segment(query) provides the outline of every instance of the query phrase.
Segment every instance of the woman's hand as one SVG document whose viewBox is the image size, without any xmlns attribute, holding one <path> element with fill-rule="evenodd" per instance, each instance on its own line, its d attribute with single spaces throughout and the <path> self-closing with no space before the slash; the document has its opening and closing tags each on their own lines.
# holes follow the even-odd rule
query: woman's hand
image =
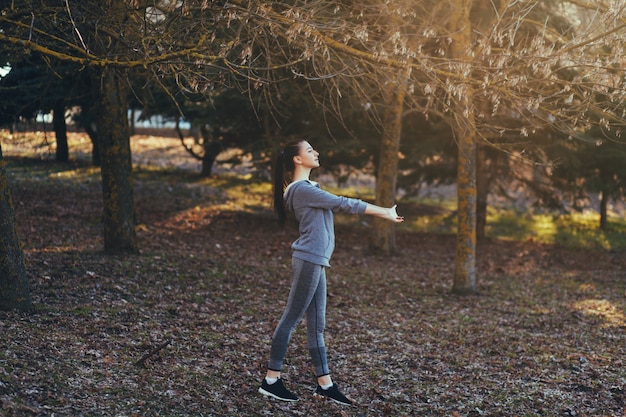
<svg viewBox="0 0 626 417">
<path fill-rule="evenodd" d="M 398 216 L 397 211 L 396 212 L 397 205 L 395 205 L 387 210 L 389 210 L 389 212 L 388 219 L 394 222 L 399 223 L 404 221 L 404 217 Z"/>
</svg>

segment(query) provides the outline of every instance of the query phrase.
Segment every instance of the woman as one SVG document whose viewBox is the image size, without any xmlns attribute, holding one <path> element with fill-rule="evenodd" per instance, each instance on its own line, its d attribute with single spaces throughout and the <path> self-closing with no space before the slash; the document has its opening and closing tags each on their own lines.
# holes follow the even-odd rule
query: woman
<svg viewBox="0 0 626 417">
<path fill-rule="evenodd" d="M 274 208 L 282 225 L 286 219 L 286 209 L 293 213 L 299 224 L 300 237 L 292 244 L 293 253 L 292 257 L 293 279 L 286 307 L 273 335 L 267 373 L 259 389 L 260 394 L 286 401 L 297 401 L 298 397 L 287 389 L 280 378 L 283 362 L 293 330 L 305 314 L 307 323 L 307 346 L 314 366 L 318 384 L 315 395 L 329 398 L 341 404 L 352 404 L 351 400 L 344 396 L 331 378 L 327 360 L 324 338 L 326 303 L 326 283 L 325 268 L 330 266 L 329 262 L 334 248 L 334 235 L 333 212 L 371 215 L 400 223 L 404 219 L 396 214 L 396 206 L 385 208 L 366 203 L 361 200 L 337 196 L 320 189 L 319 185 L 309 179 L 311 171 L 319 166 L 319 155 L 305 139 L 287 145 L 277 158 L 274 175 Z"/>
</svg>

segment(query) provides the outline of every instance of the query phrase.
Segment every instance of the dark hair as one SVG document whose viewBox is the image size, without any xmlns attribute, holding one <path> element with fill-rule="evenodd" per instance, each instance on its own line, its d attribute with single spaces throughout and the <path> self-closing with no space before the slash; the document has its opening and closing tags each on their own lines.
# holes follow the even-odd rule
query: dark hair
<svg viewBox="0 0 626 417">
<path fill-rule="evenodd" d="M 280 224 L 284 225 L 287 215 L 284 200 L 284 190 L 291 180 L 292 177 L 295 170 L 295 165 L 293 158 L 300 153 L 301 145 L 305 140 L 299 140 L 288 143 L 279 154 L 276 159 L 274 167 L 273 196 L 273 201 L 274 211 L 278 218 Z"/>
</svg>

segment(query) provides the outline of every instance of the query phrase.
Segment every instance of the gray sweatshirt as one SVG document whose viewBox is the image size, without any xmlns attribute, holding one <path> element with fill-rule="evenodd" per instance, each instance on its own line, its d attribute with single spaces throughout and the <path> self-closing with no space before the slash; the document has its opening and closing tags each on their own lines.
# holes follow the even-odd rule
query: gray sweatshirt
<svg viewBox="0 0 626 417">
<path fill-rule="evenodd" d="M 286 189 L 284 195 L 287 209 L 293 212 L 299 224 L 300 237 L 292 244 L 293 256 L 297 258 L 327 267 L 331 266 L 329 262 L 334 249 L 335 242 L 333 212 L 355 214 L 359 215 L 365 212 L 367 204 L 362 200 L 338 196 L 322 190 L 317 183 L 307 180 L 301 180 L 291 183 Z"/>
</svg>

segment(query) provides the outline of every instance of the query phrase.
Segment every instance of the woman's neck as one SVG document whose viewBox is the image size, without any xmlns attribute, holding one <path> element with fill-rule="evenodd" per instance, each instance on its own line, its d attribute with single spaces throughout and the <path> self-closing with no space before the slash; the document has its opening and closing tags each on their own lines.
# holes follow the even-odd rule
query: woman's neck
<svg viewBox="0 0 626 417">
<path fill-rule="evenodd" d="M 301 167 L 299 164 L 294 171 L 293 180 L 292 182 L 303 180 L 309 180 L 311 169 Z"/>
</svg>

